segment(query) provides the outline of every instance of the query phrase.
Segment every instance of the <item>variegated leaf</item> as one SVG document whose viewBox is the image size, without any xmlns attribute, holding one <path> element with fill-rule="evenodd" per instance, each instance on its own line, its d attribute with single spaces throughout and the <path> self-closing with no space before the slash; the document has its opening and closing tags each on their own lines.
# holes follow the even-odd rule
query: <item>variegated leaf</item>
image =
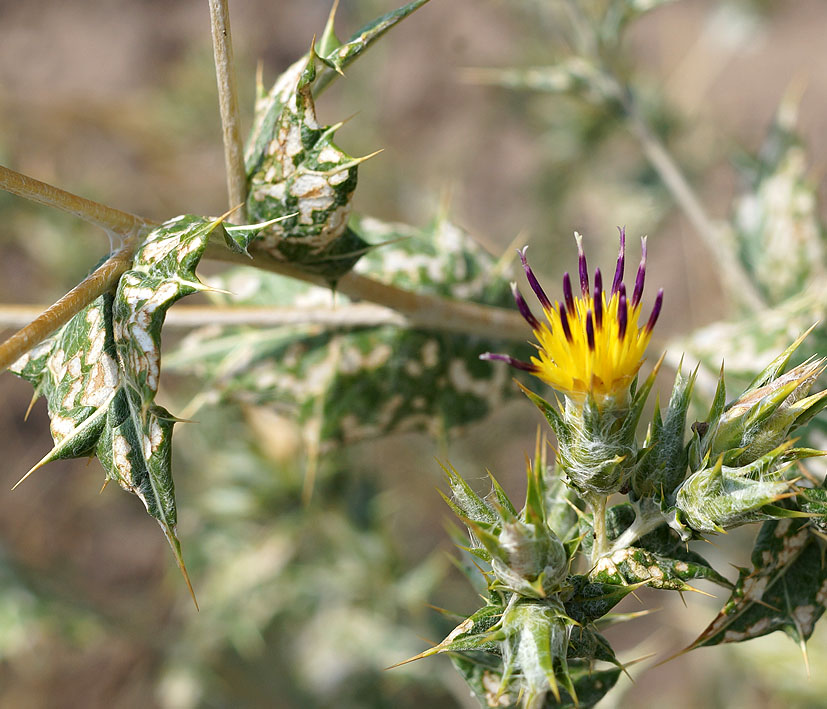
<svg viewBox="0 0 827 709">
<path fill-rule="evenodd" d="M 170 220 L 151 231 L 137 250 L 131 269 L 122 275 L 115 296 L 104 294 L 73 318 L 56 333 L 17 361 L 10 369 L 31 382 L 37 394 L 46 396 L 55 446 L 28 474 L 51 460 L 97 455 L 109 479 L 141 498 L 149 514 L 159 522 L 186 577 L 176 532 L 177 514 L 171 468 L 171 436 L 175 418 L 154 402 L 159 382 L 161 330 L 167 310 L 177 299 L 203 288 L 194 272 L 213 231 L 221 229 L 220 221 L 185 215 Z"/>
<path fill-rule="evenodd" d="M 370 47 L 378 39 L 391 28 L 428 2 L 430 0 L 415 0 L 383 15 L 359 29 L 346 42 L 341 43 L 335 35 L 333 14 L 329 19 L 318 48 L 320 58 L 325 66 L 316 84 L 316 93 L 320 92 L 348 66 Z"/>
<path fill-rule="evenodd" d="M 573 621 L 583 624 L 590 623 L 606 615 L 618 603 L 636 588 L 634 584 L 594 581 L 584 574 L 568 577 L 567 583 L 572 587 L 565 601 L 565 612 Z"/>
<path fill-rule="evenodd" d="M 589 577 L 592 581 L 609 584 L 633 584 L 646 583 L 655 588 L 671 590 L 687 590 L 691 588 L 686 582 L 695 579 L 703 579 L 731 588 L 732 584 L 724 577 L 714 570 L 702 556 L 688 549 L 677 533 L 664 523 L 636 541 L 634 546 L 618 550 L 598 562 Z M 606 521 L 608 540 L 614 541 L 635 522 L 635 509 L 630 503 L 613 506 L 607 510 Z M 582 548 L 585 553 L 591 553 L 593 535 L 589 514 L 581 517 Z"/>
<path fill-rule="evenodd" d="M 351 268 L 367 245 L 346 226 L 351 210 L 351 199 L 356 186 L 358 160 L 347 155 L 333 143 L 333 134 L 338 126 L 324 127 L 317 122 L 312 90 L 316 75 L 317 54 L 312 48 L 307 59 L 291 68 L 275 85 L 265 107 L 265 116 L 257 121 L 249 145 L 246 160 L 249 182 L 247 213 L 251 220 L 261 222 L 286 216 L 257 235 L 261 247 L 277 257 L 326 276 L 332 280 Z M 246 249 L 247 244 L 235 240 L 239 247 Z"/>
<path fill-rule="evenodd" d="M 827 253 L 818 205 L 818 183 L 809 174 L 805 149 L 797 131 L 798 97 L 787 96 L 782 102 L 759 154 L 742 159 L 742 175 L 747 183 L 747 191 L 736 201 L 733 220 L 740 257 L 745 267 L 770 303 L 775 304 L 804 291 L 808 285 L 823 279 L 827 268 Z"/>
<path fill-rule="evenodd" d="M 352 442 L 405 430 L 427 430 L 440 435 L 483 418 L 507 397 L 518 395 L 507 370 L 478 360 L 478 353 L 501 346 L 495 339 L 391 326 L 327 328 L 297 325 L 273 329 L 209 328 L 195 332 L 167 360 L 167 366 L 192 371 L 206 382 L 204 397 L 277 405 L 305 426 L 309 436 L 327 445 Z M 358 273 L 410 290 L 511 307 L 511 296 L 507 281 L 494 272 L 494 261 L 453 224 L 440 220 L 425 234 L 408 228 L 363 218 L 357 227 L 374 241 L 398 241 L 368 253 L 357 266 Z M 330 307 L 333 299 L 329 291 L 249 271 L 236 271 L 213 283 L 240 295 L 231 302 Z M 343 296 L 336 295 L 336 302 L 347 302 Z"/>
<path fill-rule="evenodd" d="M 827 572 L 821 547 L 808 522 L 803 520 L 784 519 L 765 522 L 760 531 L 752 556 L 752 570 L 742 569 L 735 589 L 720 613 L 688 649 L 731 642 L 739 642 L 782 630 L 799 643 L 804 643 L 811 635 L 816 622 L 824 612 L 827 601 Z"/>
</svg>

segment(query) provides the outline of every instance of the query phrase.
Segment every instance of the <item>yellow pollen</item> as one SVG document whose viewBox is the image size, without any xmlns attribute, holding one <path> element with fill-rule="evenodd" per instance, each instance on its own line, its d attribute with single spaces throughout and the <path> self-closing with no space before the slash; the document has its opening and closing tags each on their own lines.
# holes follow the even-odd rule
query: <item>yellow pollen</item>
<svg viewBox="0 0 827 709">
<path fill-rule="evenodd" d="M 571 339 L 567 338 L 561 317 L 561 305 L 558 301 L 551 309 L 543 308 L 547 320 L 534 330 L 538 352 L 530 361 L 539 368 L 535 375 L 560 392 L 579 399 L 590 393 L 598 397 L 610 396 L 628 388 L 643 362 L 643 355 L 652 333 L 646 326 L 638 328 L 641 304 L 632 306 L 626 301 L 627 327 L 621 339 L 618 315 L 620 304 L 620 293 L 614 293 L 607 302 L 606 293 L 602 293 L 602 322 L 599 328 L 594 318 L 594 299 L 589 295 L 580 295 L 574 299 L 574 313 L 565 308 Z M 590 348 L 587 325 L 590 318 L 594 334 L 594 346 Z"/>
</svg>

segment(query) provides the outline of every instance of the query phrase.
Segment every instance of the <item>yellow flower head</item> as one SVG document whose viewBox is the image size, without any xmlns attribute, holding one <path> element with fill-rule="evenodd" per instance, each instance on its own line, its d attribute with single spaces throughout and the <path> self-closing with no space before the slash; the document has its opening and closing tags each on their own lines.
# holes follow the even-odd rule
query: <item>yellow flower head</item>
<svg viewBox="0 0 827 709">
<path fill-rule="evenodd" d="M 549 300 L 526 260 L 525 248 L 519 252 L 527 278 L 544 311 L 545 322 L 536 319 L 514 283 L 512 288 L 518 308 L 531 327 L 537 340 L 537 355 L 527 363 L 508 356 L 486 353 L 482 358 L 504 360 L 513 366 L 530 372 L 563 394 L 581 401 L 588 393 L 600 399 L 613 396 L 626 390 L 642 365 L 643 355 L 662 307 L 663 291 L 659 290 L 650 316 L 644 327 L 638 327 L 646 266 L 646 239 L 642 239 L 642 256 L 631 299 L 627 298 L 626 288 L 623 282 L 625 263 L 625 231 L 621 228 L 619 254 L 611 291 L 607 294 L 603 289 L 601 272 L 598 268 L 594 275 L 594 289 L 590 290 L 588 271 L 581 237 L 575 234 L 578 243 L 580 294 L 575 297 L 568 272 L 563 277 L 563 302 Z"/>
</svg>

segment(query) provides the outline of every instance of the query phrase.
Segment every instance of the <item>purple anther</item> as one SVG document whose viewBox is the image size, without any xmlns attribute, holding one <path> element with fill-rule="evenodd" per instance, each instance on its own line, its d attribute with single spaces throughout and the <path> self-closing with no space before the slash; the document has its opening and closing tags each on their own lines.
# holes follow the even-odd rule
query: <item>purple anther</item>
<svg viewBox="0 0 827 709">
<path fill-rule="evenodd" d="M 620 246 L 616 269 L 612 286 L 611 295 L 614 295 L 618 290 L 623 280 L 625 267 L 625 227 L 618 227 L 620 234 Z"/>
<path fill-rule="evenodd" d="M 596 286 L 595 290 L 594 307 L 594 319 L 596 328 L 601 330 L 603 322 L 603 300 L 602 293 L 598 293 Z"/>
<path fill-rule="evenodd" d="M 595 299 L 597 299 L 598 295 L 603 293 L 602 292 L 603 287 L 602 282 L 602 276 L 601 272 L 599 268 L 595 269 L 594 281 L 595 285 L 594 286 Z"/>
<path fill-rule="evenodd" d="M 490 361 L 503 361 L 515 368 L 525 371 L 534 373 L 540 370 L 535 364 L 522 361 L 505 354 L 484 353 L 480 355 L 478 359 Z"/>
<path fill-rule="evenodd" d="M 536 278 L 527 262 L 525 254 L 527 246 L 518 251 L 528 282 L 545 311 L 549 311 L 552 309 L 552 305 Z"/>
<path fill-rule="evenodd" d="M 570 312 L 574 312 L 574 303 L 570 277 L 568 272 L 565 272 L 563 278 L 563 293 L 566 306 Z"/>
<path fill-rule="evenodd" d="M 621 297 L 626 298 L 626 287 L 624 283 L 621 283 L 619 286 L 618 291 Z"/>
<path fill-rule="evenodd" d="M 625 293 L 620 295 L 618 310 L 618 336 L 621 341 L 625 336 L 627 328 L 627 302 Z"/>
<path fill-rule="evenodd" d="M 638 269 L 631 303 L 632 307 L 637 306 L 640 301 L 643 292 L 646 267 L 646 258 L 647 254 L 646 245 L 646 237 L 643 237 L 641 241 L 642 255 L 640 264 Z"/>
<path fill-rule="evenodd" d="M 590 351 L 594 351 L 595 347 L 595 335 L 593 322 L 592 317 L 592 311 L 587 309 L 586 320 L 586 333 L 588 345 Z"/>
<path fill-rule="evenodd" d="M 663 296 L 663 289 L 659 289 L 652 312 L 645 328 L 648 333 L 651 333 L 656 323 L 662 308 Z"/>
<path fill-rule="evenodd" d="M 533 314 L 517 287 L 516 283 L 511 283 L 512 293 L 520 313 L 535 332 L 540 329 L 540 324 L 536 317 Z"/>
<path fill-rule="evenodd" d="M 584 297 L 588 297 L 589 291 L 589 282 L 587 265 L 585 253 L 582 244 L 582 236 L 575 232 L 578 250 L 579 280 L 580 280 L 581 292 Z"/>
<path fill-rule="evenodd" d="M 568 320 L 568 314 L 564 305 L 559 305 L 559 313 L 562 326 L 565 336 L 568 342 L 572 342 L 572 335 Z"/>
</svg>

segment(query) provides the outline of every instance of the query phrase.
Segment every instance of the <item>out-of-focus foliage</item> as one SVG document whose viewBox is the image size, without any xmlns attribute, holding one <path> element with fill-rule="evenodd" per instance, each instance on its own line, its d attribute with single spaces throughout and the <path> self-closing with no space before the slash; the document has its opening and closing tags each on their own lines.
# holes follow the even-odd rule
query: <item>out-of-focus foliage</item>
<svg viewBox="0 0 827 709">
<path fill-rule="evenodd" d="M 508 374 L 477 360 L 480 352 L 504 345 L 498 339 L 399 327 L 395 325 L 325 328 L 308 324 L 270 329 L 211 326 L 190 334 L 165 362 L 169 368 L 189 371 L 199 377 L 200 402 L 220 403 L 230 401 L 272 405 L 304 428 L 306 441 L 325 450 L 335 445 L 383 436 L 396 431 L 424 430 L 439 437 L 485 418 L 509 397 L 518 394 Z M 424 231 L 363 217 L 352 227 L 372 243 L 383 244 L 369 251 L 356 266 L 356 272 L 410 291 L 494 305 L 510 304 L 511 292 L 496 263 L 458 227 L 440 216 Z M 226 297 L 214 294 L 212 299 L 219 303 L 283 306 L 329 306 L 335 298 L 331 291 L 250 269 L 236 269 L 215 278 L 211 283 L 234 294 Z M 337 294 L 334 301 L 344 306 L 349 300 Z"/>
</svg>

